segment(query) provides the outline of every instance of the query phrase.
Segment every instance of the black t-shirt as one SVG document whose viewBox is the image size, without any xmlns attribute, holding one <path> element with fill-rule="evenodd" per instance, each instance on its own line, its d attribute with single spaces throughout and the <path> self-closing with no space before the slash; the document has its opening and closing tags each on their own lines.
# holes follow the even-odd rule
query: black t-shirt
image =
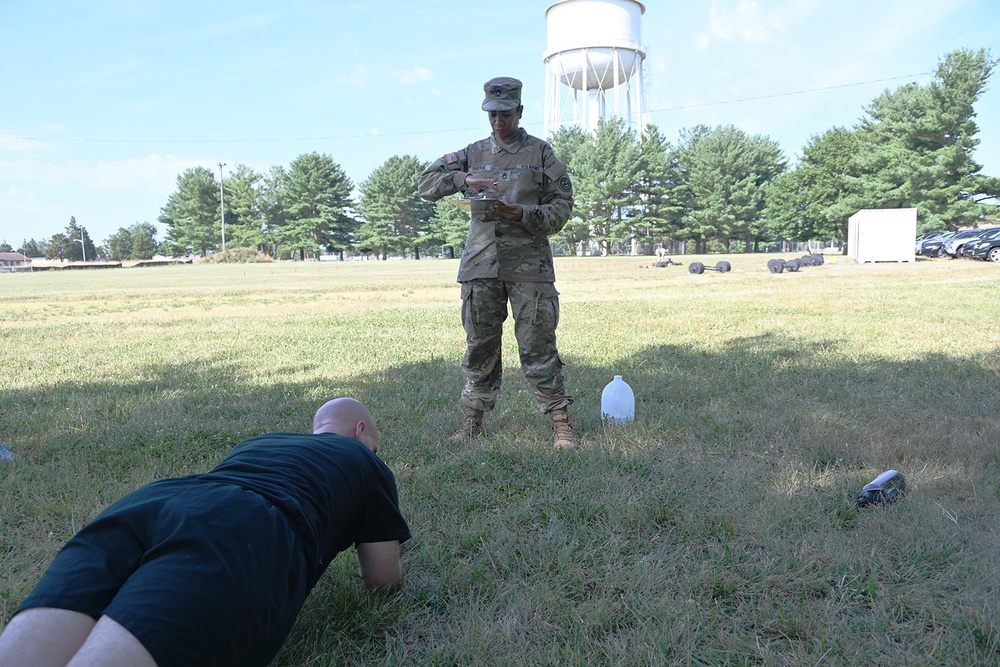
<svg viewBox="0 0 1000 667">
<path fill-rule="evenodd" d="M 396 483 L 392 472 L 379 457 L 357 440 L 334 434 L 317 434 L 274 433 L 254 437 L 239 443 L 222 462 L 201 477 L 231 483 L 258 494 L 273 503 L 283 514 L 303 542 L 310 586 L 316 582 L 336 555 L 354 543 L 409 540 L 411 534 L 399 510 Z"/>
</svg>

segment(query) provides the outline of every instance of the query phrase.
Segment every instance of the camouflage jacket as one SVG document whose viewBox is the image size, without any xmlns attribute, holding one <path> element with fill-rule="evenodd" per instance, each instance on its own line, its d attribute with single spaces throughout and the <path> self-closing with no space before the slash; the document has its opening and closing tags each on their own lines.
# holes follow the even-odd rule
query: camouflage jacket
<svg viewBox="0 0 1000 667">
<path fill-rule="evenodd" d="M 559 232 L 569 219 L 573 204 L 572 185 L 565 164 L 558 159 L 549 145 L 521 130 L 519 138 L 511 144 L 502 143 L 494 135 L 469 145 L 466 149 L 440 157 L 420 175 L 418 187 L 421 198 L 434 201 L 463 190 L 465 177 L 472 174 L 497 180 L 499 193 L 508 200 L 523 205 L 523 218 L 517 222 L 505 219 L 478 205 L 473 209 L 470 229 L 458 276 L 460 282 L 483 278 L 496 278 L 506 281 L 535 282 L 554 282 L 555 276 L 548 236 Z"/>
</svg>

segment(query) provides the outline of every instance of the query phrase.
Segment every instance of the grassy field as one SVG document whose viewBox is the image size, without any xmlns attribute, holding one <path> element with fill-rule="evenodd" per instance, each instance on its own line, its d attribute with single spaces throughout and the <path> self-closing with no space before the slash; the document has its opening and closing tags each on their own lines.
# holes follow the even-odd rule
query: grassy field
<svg viewBox="0 0 1000 667">
<path fill-rule="evenodd" d="M 652 258 L 556 258 L 562 309 L 558 340 L 583 448 L 570 454 L 552 451 L 548 427 L 518 369 L 510 321 L 505 342 L 505 385 L 483 440 L 460 446 L 445 440 L 458 424 L 463 344 L 455 261 L 212 265 L 0 275 L 0 438 L 15 455 L 0 465 L 0 626 L 64 540 L 119 495 L 155 478 L 205 470 L 245 437 L 268 431 L 307 431 L 312 411 L 329 396 L 353 395 L 372 407 L 384 432 L 381 453 L 397 475 L 403 509 L 415 536 L 405 547 L 406 587 L 391 597 L 368 596 L 361 585 L 353 552 L 339 557 L 312 596 L 276 665 L 418 664 L 701 665 L 1000 665 L 1000 266 L 980 262 L 939 260 L 859 266 L 842 257 L 797 273 L 769 274 L 765 256 L 729 256 L 734 272 L 690 275 L 685 267 L 643 268 Z M 856 511 L 852 502 L 865 483 L 889 467 L 904 472 L 911 491 L 895 505 Z M 637 394 L 636 423 L 610 428 L 599 420 L 599 392 L 617 373 Z"/>
</svg>

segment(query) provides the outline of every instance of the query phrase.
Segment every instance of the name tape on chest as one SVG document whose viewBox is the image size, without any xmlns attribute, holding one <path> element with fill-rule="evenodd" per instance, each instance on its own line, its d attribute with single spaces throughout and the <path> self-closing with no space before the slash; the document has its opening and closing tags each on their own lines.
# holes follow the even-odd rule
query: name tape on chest
<svg viewBox="0 0 1000 667">
<path fill-rule="evenodd" d="M 515 171 L 520 170 L 536 172 L 542 172 L 542 166 L 534 164 L 524 164 L 516 165 L 511 168 L 503 168 L 488 164 L 486 165 L 478 165 L 470 166 L 470 172 L 487 171 L 492 171 L 498 169 L 504 169 L 504 171 Z"/>
</svg>

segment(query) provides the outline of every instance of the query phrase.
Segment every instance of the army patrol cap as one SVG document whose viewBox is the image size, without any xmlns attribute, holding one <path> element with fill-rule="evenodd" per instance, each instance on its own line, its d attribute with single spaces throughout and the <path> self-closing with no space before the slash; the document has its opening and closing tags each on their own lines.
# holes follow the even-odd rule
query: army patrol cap
<svg viewBox="0 0 1000 667">
<path fill-rule="evenodd" d="M 506 111 L 516 109 L 521 103 L 521 94 L 522 82 L 514 78 L 508 77 L 498 77 L 490 80 L 484 84 L 484 91 L 486 95 L 481 107 L 485 111 Z"/>
</svg>

